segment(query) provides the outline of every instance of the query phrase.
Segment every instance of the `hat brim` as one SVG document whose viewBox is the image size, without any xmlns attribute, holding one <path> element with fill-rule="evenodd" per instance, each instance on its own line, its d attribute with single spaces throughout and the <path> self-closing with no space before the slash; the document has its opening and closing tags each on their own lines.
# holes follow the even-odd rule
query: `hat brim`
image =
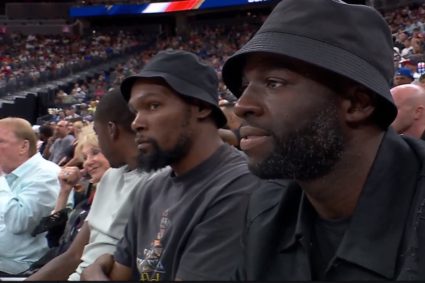
<svg viewBox="0 0 425 283">
<path fill-rule="evenodd" d="M 258 33 L 244 46 L 237 52 L 227 60 L 223 67 L 222 73 L 223 81 L 236 97 L 240 97 L 241 93 L 238 92 L 242 82 L 242 69 L 245 62 L 246 56 L 252 53 L 262 52 L 271 53 L 288 56 L 328 70 L 348 78 L 361 84 L 376 93 L 382 98 L 382 103 L 378 107 L 379 115 L 385 125 L 389 125 L 397 115 L 397 109 L 392 100 L 389 83 L 384 76 L 366 61 L 353 54 L 342 49 L 324 42 L 305 37 L 290 34 L 275 32 L 266 32 L 262 33 Z"/>
<path fill-rule="evenodd" d="M 131 93 L 131 89 L 136 80 L 146 78 L 161 78 L 175 91 L 183 96 L 194 98 L 206 102 L 212 106 L 213 115 L 212 115 L 216 123 L 219 128 L 223 127 L 228 122 L 224 114 L 218 106 L 216 101 L 209 93 L 202 89 L 186 81 L 180 79 L 167 73 L 151 71 L 141 71 L 139 74 L 127 77 L 121 84 L 121 92 L 127 102 L 129 100 Z M 198 98 L 201 96 L 203 99 Z"/>
</svg>

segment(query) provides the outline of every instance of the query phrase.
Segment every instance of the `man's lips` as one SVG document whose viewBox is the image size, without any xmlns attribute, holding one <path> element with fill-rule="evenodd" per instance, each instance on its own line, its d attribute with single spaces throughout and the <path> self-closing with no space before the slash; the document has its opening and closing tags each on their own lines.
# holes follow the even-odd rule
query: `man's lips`
<svg viewBox="0 0 425 283">
<path fill-rule="evenodd" d="M 242 126 L 240 129 L 240 134 L 242 138 L 261 137 L 266 136 L 270 136 L 270 134 L 266 131 L 262 129 L 250 126 Z"/>
<path fill-rule="evenodd" d="M 269 140 L 270 136 L 270 135 L 267 131 L 257 128 L 249 126 L 243 126 L 245 127 L 241 127 L 240 132 L 242 138 L 240 142 L 240 148 L 245 151 L 248 151 L 253 148 L 262 146 Z"/>
<path fill-rule="evenodd" d="M 140 137 L 136 137 L 135 141 L 138 149 L 139 150 L 141 151 L 144 150 L 152 144 L 152 142 L 145 138 Z"/>
<path fill-rule="evenodd" d="M 136 144 L 141 145 L 139 144 L 144 144 L 149 143 L 151 142 L 147 139 L 142 137 L 136 137 L 135 140 Z"/>
</svg>

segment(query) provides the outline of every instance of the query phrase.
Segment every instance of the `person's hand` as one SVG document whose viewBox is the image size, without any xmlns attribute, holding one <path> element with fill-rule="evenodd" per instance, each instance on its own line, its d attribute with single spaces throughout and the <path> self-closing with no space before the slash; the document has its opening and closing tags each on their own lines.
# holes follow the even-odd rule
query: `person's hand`
<svg viewBox="0 0 425 283">
<path fill-rule="evenodd" d="M 113 266 L 114 262 L 114 257 L 110 254 L 105 254 L 99 257 L 98 257 L 96 261 L 92 264 L 85 268 L 82 273 L 80 279 L 82 281 L 110 281 L 109 277 L 108 276 Z"/>
<path fill-rule="evenodd" d="M 67 190 L 71 191 L 74 186 L 78 183 L 81 178 L 80 168 L 74 166 L 70 166 L 68 167 L 64 167 L 60 172 L 58 177 L 60 182 L 61 190 Z"/>
<path fill-rule="evenodd" d="M 47 146 L 51 146 L 54 142 L 56 139 L 56 137 L 54 136 L 52 136 L 48 138 L 47 141 Z"/>
</svg>

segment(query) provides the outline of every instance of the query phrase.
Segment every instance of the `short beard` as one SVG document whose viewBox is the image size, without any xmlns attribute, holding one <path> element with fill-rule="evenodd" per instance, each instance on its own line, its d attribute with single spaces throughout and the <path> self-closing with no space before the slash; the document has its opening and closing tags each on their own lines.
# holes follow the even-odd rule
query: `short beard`
<svg viewBox="0 0 425 283">
<path fill-rule="evenodd" d="M 184 158 L 188 153 L 192 147 L 191 132 L 189 128 L 190 123 L 191 112 L 189 106 L 186 110 L 184 120 L 181 125 L 182 132 L 179 137 L 177 142 L 173 149 L 169 150 L 163 150 L 159 145 L 154 139 L 148 139 L 148 142 L 152 145 L 153 149 L 151 154 L 145 154 L 139 151 L 138 162 L 138 169 L 144 171 L 148 172 L 155 171 L 178 162 Z"/>
<path fill-rule="evenodd" d="M 342 129 L 339 123 L 337 107 L 334 103 L 330 103 L 319 110 L 304 127 L 291 133 L 287 136 L 282 138 L 274 135 L 275 149 L 266 159 L 256 164 L 250 164 L 250 168 L 253 173 L 263 179 L 293 179 L 303 181 L 310 181 L 328 174 L 336 163 L 340 160 L 344 149 L 344 139 Z"/>
<path fill-rule="evenodd" d="M 181 136 L 177 144 L 173 149 L 168 151 L 162 150 L 158 144 L 155 140 L 149 140 L 149 141 L 153 148 L 153 153 L 147 154 L 139 153 L 138 160 L 138 169 L 144 171 L 149 172 L 158 170 L 174 163 L 179 162 L 182 158 L 186 156 L 191 146 L 191 143 L 188 137 L 184 136 Z"/>
</svg>

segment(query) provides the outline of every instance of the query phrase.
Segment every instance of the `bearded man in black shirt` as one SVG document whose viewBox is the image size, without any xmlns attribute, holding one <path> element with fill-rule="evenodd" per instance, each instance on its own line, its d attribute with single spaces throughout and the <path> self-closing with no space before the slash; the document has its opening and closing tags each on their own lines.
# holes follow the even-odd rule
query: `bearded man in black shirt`
<svg viewBox="0 0 425 283">
<path fill-rule="evenodd" d="M 391 280 L 425 280 L 425 148 L 421 141 L 407 137 L 401 137 L 389 126 L 398 113 L 390 95 L 390 84 L 394 72 L 392 38 L 388 25 L 379 13 L 371 7 L 360 5 L 350 5 L 338 0 L 282 0 L 250 41 L 226 61 L 222 74 L 224 82 L 239 99 L 235 107 L 235 114 L 244 119 L 239 147 L 247 153 L 251 170 L 262 178 L 284 178 L 290 180 L 288 188 L 256 190 L 251 198 L 244 242 L 244 253 L 237 275 L 238 280 L 322 281 Z"/>
</svg>

